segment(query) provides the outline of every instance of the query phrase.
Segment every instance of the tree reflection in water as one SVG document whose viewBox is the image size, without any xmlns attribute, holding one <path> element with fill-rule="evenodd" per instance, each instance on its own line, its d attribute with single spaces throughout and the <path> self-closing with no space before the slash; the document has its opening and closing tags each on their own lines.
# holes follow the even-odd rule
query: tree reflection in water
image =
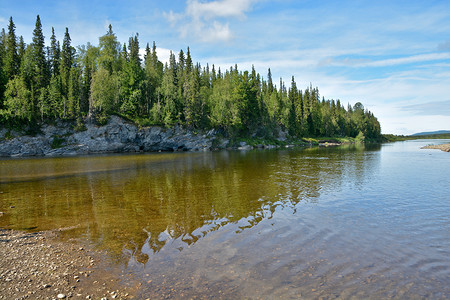
<svg viewBox="0 0 450 300">
<path fill-rule="evenodd" d="M 315 202 L 323 191 L 329 189 L 338 189 L 343 180 L 357 182 L 363 178 L 368 163 L 367 152 L 353 145 L 338 148 L 264 151 L 136 155 L 124 155 L 26 160 L 6 160 L 2 162 L 1 174 L 3 206 L 13 202 L 16 208 L 0 220 L 0 225 L 12 228 L 36 227 L 36 231 L 77 225 L 74 229 L 64 232 L 66 236 L 86 239 L 107 250 L 120 261 L 126 264 L 131 260 L 144 264 L 168 244 L 176 240 L 182 242 L 178 250 L 194 245 L 197 241 L 229 224 L 238 224 L 236 234 L 258 225 L 262 220 L 271 219 L 278 208 L 289 208 L 295 213 L 300 202 Z"/>
</svg>

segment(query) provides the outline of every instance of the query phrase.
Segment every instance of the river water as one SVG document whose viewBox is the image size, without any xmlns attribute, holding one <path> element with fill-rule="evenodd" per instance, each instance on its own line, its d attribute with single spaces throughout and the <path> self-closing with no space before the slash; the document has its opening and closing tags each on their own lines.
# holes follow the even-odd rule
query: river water
<svg viewBox="0 0 450 300">
<path fill-rule="evenodd" d="M 416 140 L 391 144 L 279 150 L 123 155 L 0 160 L 0 212 L 0 227 L 33 231 L 69 227 L 64 236 L 91 243 L 104 251 L 117 267 L 142 284 L 137 297 L 212 298 L 345 298 L 450 298 L 450 154 L 437 150 L 419 149 L 426 144 L 450 142 L 446 140 Z"/>
</svg>

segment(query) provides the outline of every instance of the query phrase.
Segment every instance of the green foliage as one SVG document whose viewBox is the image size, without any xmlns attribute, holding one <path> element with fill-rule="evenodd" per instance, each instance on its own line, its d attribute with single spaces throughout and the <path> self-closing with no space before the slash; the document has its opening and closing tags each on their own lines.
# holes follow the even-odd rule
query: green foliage
<svg viewBox="0 0 450 300">
<path fill-rule="evenodd" d="M 356 137 L 357 138 L 355 138 L 357 142 L 363 142 L 365 141 L 365 137 L 362 131 L 360 131 Z"/>
<path fill-rule="evenodd" d="M 115 71 L 118 71 L 120 64 L 119 56 L 120 52 L 120 44 L 117 40 L 117 36 L 113 33 L 111 24 L 109 27 L 108 32 L 103 36 L 99 38 L 99 49 L 100 47 L 99 65 L 101 66 L 111 74 Z"/>
<path fill-rule="evenodd" d="M 76 125 L 74 126 L 74 130 L 75 132 L 79 132 L 86 131 L 87 129 L 84 123 L 81 118 L 78 118 L 77 121 Z"/>
<path fill-rule="evenodd" d="M 100 113 L 109 115 L 114 112 L 119 100 L 119 80 L 117 74 L 110 74 L 109 71 L 101 67 L 94 75 L 92 79 L 91 86 L 90 110 L 95 113 Z"/>
<path fill-rule="evenodd" d="M 19 122 L 23 121 L 30 122 L 33 118 L 33 111 L 32 94 L 27 88 L 23 79 L 19 77 L 15 77 L 8 82 L 5 94 L 5 109 L 2 110 L 3 117 L 7 120 L 15 119 Z"/>
<path fill-rule="evenodd" d="M 323 136 L 341 137 L 346 136 L 359 140 L 377 140 L 382 136 L 379 121 L 359 102 L 345 109 L 339 101 L 320 99 L 319 89 L 310 85 L 303 90 L 299 89 L 293 76 L 288 89 L 281 78 L 278 87 L 273 83 L 271 69 L 268 70 L 267 80 L 263 80 L 253 67 L 250 71 L 240 71 L 237 64 L 224 72 L 194 62 L 189 47 L 185 53 L 182 49 L 176 58 L 174 53 L 170 54 L 169 62 L 164 66 L 158 59 L 156 44 L 146 44 L 144 60 L 139 55 L 139 34 L 134 34 L 123 46 L 118 40 L 110 25 L 106 34 L 100 37 L 98 47 L 89 44 L 73 48 L 68 28 L 66 28 L 61 48 L 53 29 L 49 47 L 45 47 L 41 21 L 37 15 L 32 44 L 25 46 L 22 36 L 17 44 L 14 24 L 11 17 L 7 35 L 3 29 L 0 40 L 0 102 L 1 122 L 34 124 L 38 120 L 44 122 L 59 119 L 76 120 L 78 130 L 83 130 L 82 119 L 89 115 L 99 124 L 105 124 L 112 113 L 131 119 L 141 126 L 156 125 L 173 126 L 177 124 L 194 129 L 216 129 L 224 135 L 235 139 L 253 135 L 252 143 L 260 138 L 266 140 L 274 140 L 281 131 L 287 132 L 290 140 Z"/>
<path fill-rule="evenodd" d="M 60 136 L 54 136 L 51 143 L 51 148 L 54 149 L 60 148 L 64 146 L 66 143 L 67 142 L 65 138 Z"/>
</svg>

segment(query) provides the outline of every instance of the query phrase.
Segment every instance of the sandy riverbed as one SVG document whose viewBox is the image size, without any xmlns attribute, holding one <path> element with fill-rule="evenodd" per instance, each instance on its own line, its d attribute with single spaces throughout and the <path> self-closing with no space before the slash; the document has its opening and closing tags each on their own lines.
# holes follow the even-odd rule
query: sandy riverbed
<svg viewBox="0 0 450 300">
<path fill-rule="evenodd" d="M 422 149 L 438 149 L 446 152 L 450 152 L 450 143 L 448 144 L 432 145 L 430 145 L 422 147 Z"/>
<path fill-rule="evenodd" d="M 131 299 L 137 287 L 127 286 L 123 284 L 126 275 L 113 270 L 119 269 L 113 267 L 113 262 L 106 260 L 101 252 L 76 242 L 59 240 L 60 231 L 51 231 L 30 233 L 5 229 L 0 229 L 0 299 Z"/>
</svg>

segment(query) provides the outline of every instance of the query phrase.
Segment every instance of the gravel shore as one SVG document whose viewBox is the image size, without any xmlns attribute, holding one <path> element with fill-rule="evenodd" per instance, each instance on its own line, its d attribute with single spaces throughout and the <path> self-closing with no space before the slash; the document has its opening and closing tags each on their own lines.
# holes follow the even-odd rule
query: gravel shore
<svg viewBox="0 0 450 300">
<path fill-rule="evenodd" d="M 134 293 L 138 287 L 127 286 L 123 283 L 126 275 L 122 274 L 113 267 L 113 263 L 103 258 L 105 257 L 101 252 L 71 241 L 61 241 L 58 237 L 61 230 L 30 233 L 0 228 L 0 299 L 66 299 L 70 298 L 79 299 L 132 299 Z"/>
<path fill-rule="evenodd" d="M 430 145 L 422 147 L 422 149 L 438 149 L 446 152 L 450 152 L 450 144 L 442 144 L 438 145 Z"/>
</svg>

